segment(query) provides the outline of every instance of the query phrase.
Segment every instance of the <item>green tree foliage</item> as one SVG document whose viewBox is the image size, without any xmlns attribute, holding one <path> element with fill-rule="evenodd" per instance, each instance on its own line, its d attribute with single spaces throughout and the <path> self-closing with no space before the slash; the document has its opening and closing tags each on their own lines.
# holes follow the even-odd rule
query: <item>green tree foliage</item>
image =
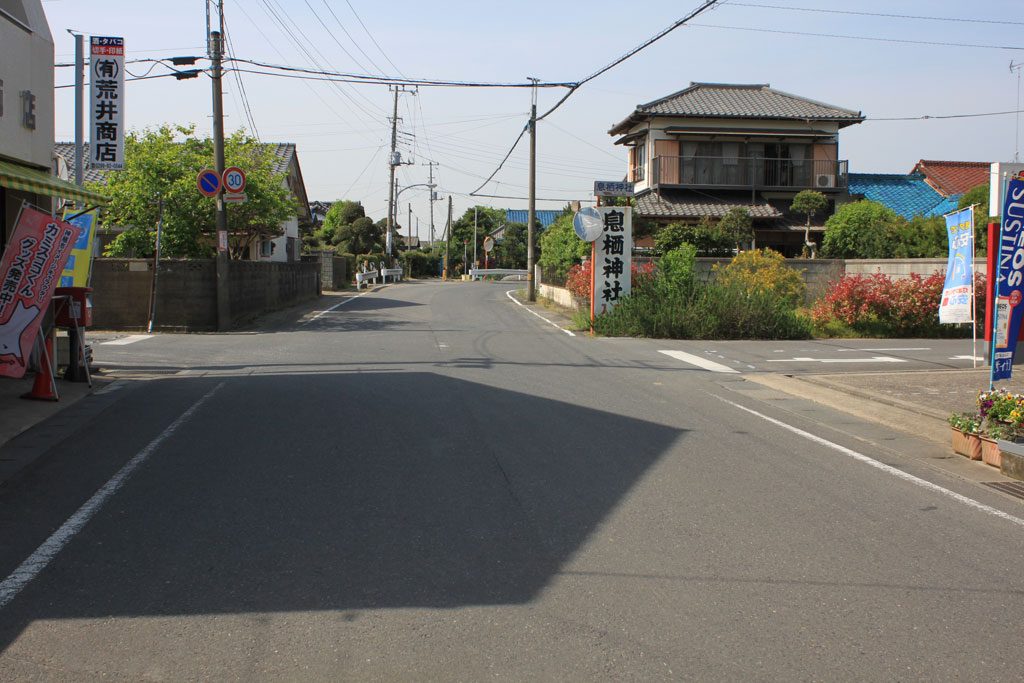
<svg viewBox="0 0 1024 683">
<path fill-rule="evenodd" d="M 502 240 L 496 249 L 499 267 L 523 269 L 527 267 L 527 224 L 514 222 L 506 224 Z"/>
<path fill-rule="evenodd" d="M 744 244 L 749 243 L 753 237 L 753 223 L 749 211 L 743 207 L 733 207 L 727 211 L 719 223 L 719 227 L 723 232 L 727 234 L 736 246 L 737 251 L 741 250 Z"/>
<path fill-rule="evenodd" d="M 719 222 L 705 215 L 697 224 L 673 223 L 663 227 L 655 234 L 655 246 L 659 254 L 664 254 L 677 248 L 684 243 L 695 245 L 698 255 L 707 256 L 722 256 L 732 254 L 734 242 L 733 238 L 721 228 Z"/>
<path fill-rule="evenodd" d="M 944 218 L 940 216 L 930 217 L 916 216 L 909 221 L 898 217 L 892 225 L 892 237 L 890 241 L 891 247 L 888 255 L 894 258 L 942 258 L 948 256 L 948 234 Z"/>
<path fill-rule="evenodd" d="M 107 175 L 107 185 L 95 188 L 113 199 L 102 218 L 104 227 L 126 226 L 130 229 L 122 234 L 103 252 L 108 256 L 149 256 L 153 252 L 158 214 L 158 196 L 164 199 L 162 253 L 169 257 L 209 257 L 215 252 L 215 201 L 199 194 L 195 185 L 197 172 L 213 165 L 213 141 L 195 137 L 195 126 L 165 125 L 157 128 L 131 132 L 126 138 L 126 169 Z M 247 174 L 246 203 L 228 206 L 228 222 L 231 256 L 240 258 L 254 241 L 280 235 L 280 223 L 297 213 L 294 201 L 284 184 L 284 175 L 273 173 L 273 153 L 240 130 L 225 140 L 226 165 L 244 168 Z"/>
<path fill-rule="evenodd" d="M 473 252 L 474 228 L 474 208 L 476 211 L 476 217 L 477 225 L 476 232 L 478 243 L 477 248 L 478 258 L 483 259 L 482 245 L 484 237 L 496 230 L 506 222 L 506 211 L 499 209 L 483 206 L 469 207 L 451 226 L 450 243 L 450 255 L 452 263 L 461 263 L 463 256 L 463 247 L 468 242 L 467 252 L 471 260 Z"/>
<path fill-rule="evenodd" d="M 987 223 L 999 223 L 998 216 L 994 215 L 999 211 L 999 207 L 989 207 L 990 189 L 989 182 L 972 188 L 961 197 L 958 203 L 958 208 L 962 209 L 977 204 L 974 211 L 975 221 L 975 243 L 976 253 L 980 255 L 987 253 Z"/>
<path fill-rule="evenodd" d="M 795 195 L 790 207 L 791 211 L 802 214 L 806 216 L 805 235 L 805 246 L 810 249 L 813 258 L 816 247 L 810 238 L 810 227 L 813 216 L 826 210 L 828 205 L 828 201 L 824 194 L 813 190 L 803 190 Z"/>
<path fill-rule="evenodd" d="M 578 237 L 573 226 L 574 213 L 567 207 L 555 220 L 541 236 L 539 240 L 541 251 L 541 255 L 538 261 L 543 267 L 554 269 L 560 277 L 565 277 L 572 266 L 579 263 L 589 255 L 591 250 L 591 245 Z"/>
<path fill-rule="evenodd" d="M 323 224 L 314 234 L 319 243 L 324 245 L 335 244 L 338 230 L 341 226 L 350 224 L 356 220 L 365 216 L 365 210 L 360 202 L 349 200 L 341 200 L 333 203 L 324 218 Z"/>
<path fill-rule="evenodd" d="M 826 221 L 822 250 L 823 255 L 833 258 L 891 258 L 892 252 L 894 230 L 899 218 L 892 210 L 878 203 L 868 200 L 863 200 L 844 205 L 831 217 Z"/>
<path fill-rule="evenodd" d="M 383 235 L 378 225 L 374 223 L 372 219 L 364 215 L 346 224 L 339 224 L 336 229 L 334 238 L 336 247 L 341 251 L 357 255 L 363 255 L 378 252 L 383 249 Z"/>
</svg>

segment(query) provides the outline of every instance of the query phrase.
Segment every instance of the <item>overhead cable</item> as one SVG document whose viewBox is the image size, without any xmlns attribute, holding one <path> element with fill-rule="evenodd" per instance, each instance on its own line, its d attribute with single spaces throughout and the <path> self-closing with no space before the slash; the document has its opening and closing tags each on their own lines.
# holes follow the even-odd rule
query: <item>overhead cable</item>
<svg viewBox="0 0 1024 683">
<path fill-rule="evenodd" d="M 981 19 L 962 17 L 944 17 L 896 14 L 861 11 L 772 5 L 736 2 L 729 2 L 730 6 L 809 12 L 889 18 L 950 22 L 961 23 L 978 23 L 1000 25 L 1024 25 L 1024 22 L 1001 19 L 997 20 L 991 19 Z"/>
<path fill-rule="evenodd" d="M 1024 46 L 1009 46 L 986 44 L 962 43 L 943 41 L 928 41 L 899 38 L 890 38 L 837 34 L 791 31 L 787 30 L 708 24 L 691 24 L 690 27 L 710 28 L 789 35 L 832 38 L 859 40 L 878 42 L 967 48 L 1005 50 L 1024 50 Z"/>
</svg>

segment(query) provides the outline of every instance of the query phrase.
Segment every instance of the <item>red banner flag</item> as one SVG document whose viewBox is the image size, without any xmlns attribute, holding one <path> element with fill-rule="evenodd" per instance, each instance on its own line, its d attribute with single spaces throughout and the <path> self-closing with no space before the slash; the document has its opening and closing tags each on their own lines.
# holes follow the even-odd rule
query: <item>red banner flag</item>
<svg viewBox="0 0 1024 683">
<path fill-rule="evenodd" d="M 37 336 L 42 317 L 51 300 L 71 250 L 79 235 L 79 228 L 67 222 L 53 218 L 47 213 L 25 206 L 22 210 L 10 240 L 0 262 L 0 376 L 19 378 L 24 376 L 28 359 Z"/>
</svg>

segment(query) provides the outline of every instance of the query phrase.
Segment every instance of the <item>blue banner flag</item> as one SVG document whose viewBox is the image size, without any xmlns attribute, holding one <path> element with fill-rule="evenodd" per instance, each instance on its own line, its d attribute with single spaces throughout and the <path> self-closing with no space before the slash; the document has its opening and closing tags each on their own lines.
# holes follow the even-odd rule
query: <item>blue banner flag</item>
<svg viewBox="0 0 1024 683">
<path fill-rule="evenodd" d="M 974 236 L 973 213 L 971 207 L 945 216 L 948 235 L 949 253 L 945 281 L 940 302 L 939 317 L 940 323 L 970 323 L 974 321 L 973 308 L 973 270 Z"/>
<path fill-rule="evenodd" d="M 1013 361 L 1020 330 L 1022 315 L 1024 308 L 1021 303 L 1024 298 L 1024 231 L 1024 178 L 1010 178 L 1006 191 L 1001 217 L 997 291 L 994 326 L 992 381 L 1011 379 Z"/>
</svg>

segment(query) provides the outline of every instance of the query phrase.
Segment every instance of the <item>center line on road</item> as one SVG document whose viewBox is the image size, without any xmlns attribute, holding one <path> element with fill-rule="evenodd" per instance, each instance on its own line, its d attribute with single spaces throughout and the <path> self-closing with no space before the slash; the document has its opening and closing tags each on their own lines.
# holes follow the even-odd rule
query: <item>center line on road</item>
<svg viewBox="0 0 1024 683">
<path fill-rule="evenodd" d="M 931 491 L 942 494 L 977 510 L 1004 519 L 1024 528 L 1024 519 L 1012 515 L 960 494 L 881 462 L 861 453 L 845 447 L 749 408 L 719 396 L 714 396 L 723 402 L 818 444 L 827 447 L 870 466 Z"/>
<path fill-rule="evenodd" d="M 512 290 L 507 290 L 506 294 L 508 298 L 518 305 L 537 317 L 558 329 L 570 336 L 575 337 L 576 335 L 571 331 L 563 328 L 547 318 L 539 314 L 527 307 L 521 302 L 516 299 L 512 294 Z"/>
<path fill-rule="evenodd" d="M 684 362 L 709 371 L 721 373 L 731 373 L 738 374 L 739 371 L 725 365 L 694 355 L 680 351 L 672 350 L 661 350 L 658 352 Z"/>
<path fill-rule="evenodd" d="M 105 484 L 5 579 L 0 584 L 0 610 L 9 604 L 23 588 L 40 573 L 118 490 L 132 473 L 165 441 L 183 424 L 197 412 L 199 408 L 224 386 L 223 381 L 205 394 L 132 458 Z"/>
</svg>

